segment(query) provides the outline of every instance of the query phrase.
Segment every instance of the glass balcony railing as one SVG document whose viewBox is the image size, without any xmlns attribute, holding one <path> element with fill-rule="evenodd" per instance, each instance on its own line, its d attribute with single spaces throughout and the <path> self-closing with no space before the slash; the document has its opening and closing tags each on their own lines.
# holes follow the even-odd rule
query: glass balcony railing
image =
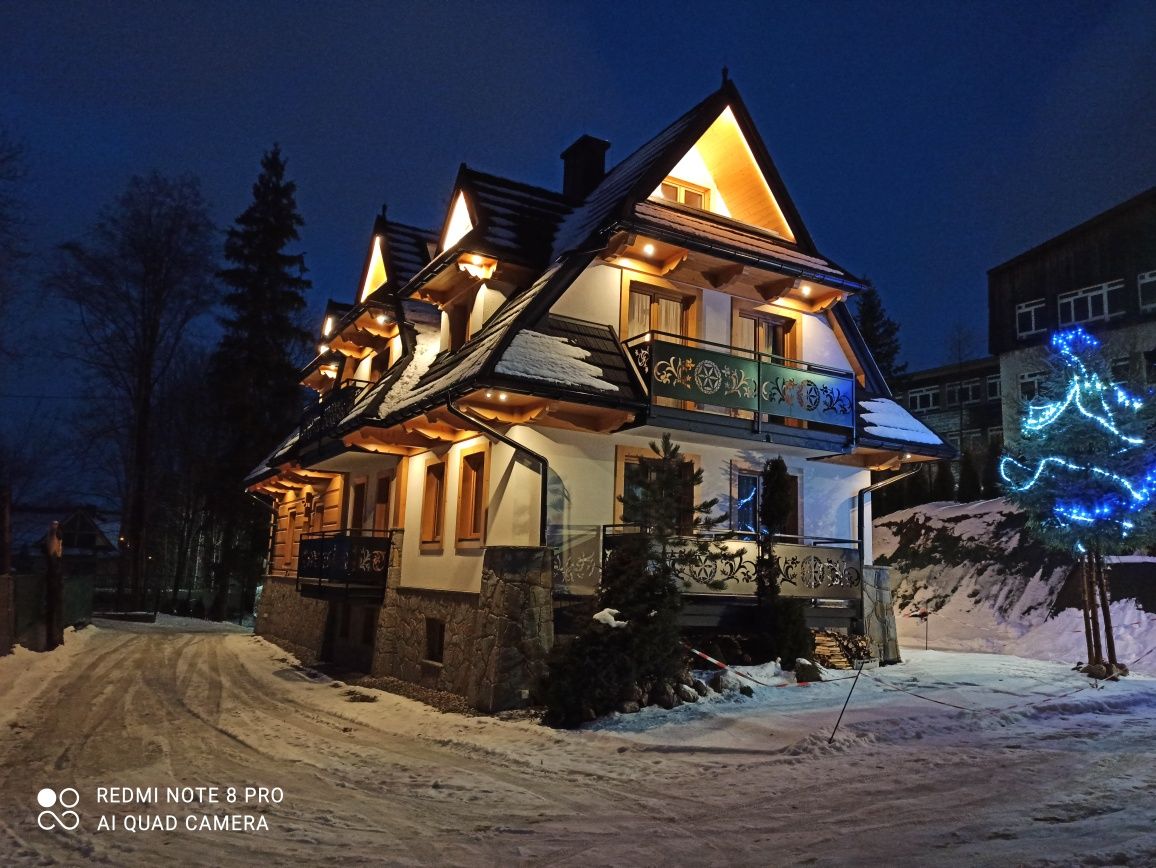
<svg viewBox="0 0 1156 868">
<path fill-rule="evenodd" d="M 659 399 L 689 402 L 697 411 L 734 416 L 734 411 L 747 411 L 759 423 L 767 416 L 819 424 L 853 430 L 855 423 L 855 379 L 851 373 L 805 362 L 663 332 L 651 332 L 625 340 L 624 344 L 646 381 L 652 402 Z"/>
</svg>

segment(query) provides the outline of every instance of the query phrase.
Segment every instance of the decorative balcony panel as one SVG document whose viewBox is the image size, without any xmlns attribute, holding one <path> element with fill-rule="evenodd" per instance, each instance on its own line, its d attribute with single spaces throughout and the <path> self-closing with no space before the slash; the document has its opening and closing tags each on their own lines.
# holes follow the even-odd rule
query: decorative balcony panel
<svg viewBox="0 0 1156 868">
<path fill-rule="evenodd" d="M 363 389 L 370 384 L 366 381 L 348 380 L 335 387 L 317 402 L 310 403 L 302 413 L 300 433 L 300 441 L 317 440 L 330 434 L 351 411 Z"/>
<path fill-rule="evenodd" d="M 826 544 L 808 544 L 778 541 L 773 545 L 773 556 L 778 567 L 780 594 L 788 597 L 859 600 L 862 593 L 862 567 L 857 546 L 852 541 L 825 540 Z M 722 554 L 718 558 L 703 556 L 693 551 L 703 538 L 685 538 L 670 551 L 668 559 L 685 593 L 697 594 L 752 596 L 757 592 L 755 573 L 759 545 L 755 539 L 726 538 L 720 535 L 714 542 L 713 551 Z M 604 528 L 603 544 L 604 556 L 608 556 L 625 537 L 638 531 L 621 525 Z"/>
<path fill-rule="evenodd" d="M 384 593 L 389 568 L 392 538 L 388 532 L 382 533 L 343 530 L 332 532 L 310 533 L 304 535 L 299 543 L 297 576 L 299 592 L 308 596 L 352 595 L 381 597 Z"/>
<path fill-rule="evenodd" d="M 792 360 L 769 356 L 709 342 L 654 333 L 653 337 L 633 338 L 625 344 L 648 382 L 651 398 L 661 397 L 685 401 L 702 406 L 740 410 L 852 429 L 854 425 L 854 379 L 851 374 Z"/>
</svg>

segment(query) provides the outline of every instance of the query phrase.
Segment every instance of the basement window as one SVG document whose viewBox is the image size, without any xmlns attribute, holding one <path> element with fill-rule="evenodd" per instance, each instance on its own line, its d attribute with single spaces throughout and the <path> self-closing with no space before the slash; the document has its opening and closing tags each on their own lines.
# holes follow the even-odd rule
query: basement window
<svg viewBox="0 0 1156 868">
<path fill-rule="evenodd" d="M 441 620 L 427 617 L 425 621 L 426 642 L 425 657 L 426 662 L 441 664 L 444 660 L 445 623 Z"/>
</svg>

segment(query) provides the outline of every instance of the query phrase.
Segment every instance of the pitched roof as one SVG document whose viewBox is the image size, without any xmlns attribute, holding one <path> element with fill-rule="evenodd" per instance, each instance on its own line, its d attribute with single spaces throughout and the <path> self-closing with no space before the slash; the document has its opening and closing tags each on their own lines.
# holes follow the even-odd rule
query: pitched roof
<svg viewBox="0 0 1156 868">
<path fill-rule="evenodd" d="M 478 223 L 457 246 L 500 257 L 510 258 L 525 264 L 544 266 L 550 262 L 551 244 L 557 227 L 572 206 L 559 193 L 475 170 L 462 164 L 455 187 L 465 191 Z"/>
<path fill-rule="evenodd" d="M 387 272 L 391 283 L 397 287 L 403 286 L 431 260 L 430 245 L 437 245 L 437 232 L 387 220 L 382 224 L 386 241 Z"/>
<path fill-rule="evenodd" d="M 627 217 L 633 204 L 646 198 L 727 107 L 731 108 L 758 167 L 763 174 L 796 237 L 796 247 L 807 253 L 815 253 L 814 245 L 734 84 L 728 80 L 722 86 L 613 168 L 583 202 L 561 224 L 554 242 L 553 252 L 555 257 L 588 245 L 598 233 L 605 230 L 618 219 Z"/>
<path fill-rule="evenodd" d="M 952 459 L 958 456 L 956 450 L 894 400 L 868 393 L 859 393 L 857 403 L 857 432 L 859 445 L 889 449 L 899 449 L 925 456 Z"/>
</svg>

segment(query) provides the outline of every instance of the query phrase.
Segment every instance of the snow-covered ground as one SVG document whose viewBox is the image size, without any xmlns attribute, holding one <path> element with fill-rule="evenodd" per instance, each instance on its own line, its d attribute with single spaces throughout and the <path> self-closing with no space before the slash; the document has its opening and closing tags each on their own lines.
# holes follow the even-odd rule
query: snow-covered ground
<svg viewBox="0 0 1156 868">
<path fill-rule="evenodd" d="M 827 742 L 852 680 L 792 687 L 765 666 L 743 671 L 762 682 L 748 699 L 732 693 L 703 704 L 619 717 L 579 732 L 554 731 L 529 721 L 443 714 L 400 696 L 357 688 L 370 701 L 351 702 L 345 686 L 299 667 L 278 648 L 243 632 L 194 632 L 165 622 L 151 628 L 110 624 L 73 634 L 59 652 L 0 660 L 0 678 L 19 667 L 25 688 L 4 693 L 8 723 L 0 728 L 0 864 L 230 865 L 411 864 L 881 864 L 885 865 L 1156 864 L 1156 830 L 1151 809 L 1156 784 L 1156 681 L 1140 676 L 1096 687 L 1064 665 L 997 655 L 907 651 L 905 664 L 862 673 L 834 743 Z M 241 806 L 99 805 L 97 786 L 214 786 L 282 787 L 284 801 L 259 808 L 266 831 L 123 831 L 125 815 L 237 814 Z M 35 795 L 44 786 L 78 789 L 82 824 L 76 832 L 37 829 Z M 118 831 L 98 831 L 101 814 L 120 818 Z"/>
</svg>

